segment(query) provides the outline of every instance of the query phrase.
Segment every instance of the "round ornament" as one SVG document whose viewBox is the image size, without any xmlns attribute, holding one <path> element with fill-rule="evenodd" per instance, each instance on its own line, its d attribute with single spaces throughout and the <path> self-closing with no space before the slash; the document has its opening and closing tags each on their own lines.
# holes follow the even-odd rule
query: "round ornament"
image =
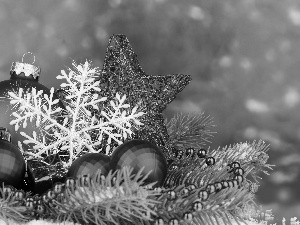
<svg viewBox="0 0 300 225">
<path fill-rule="evenodd" d="M 208 152 L 204 149 L 202 148 L 198 150 L 197 154 L 199 158 L 205 158 L 207 153 Z"/>
<path fill-rule="evenodd" d="M 23 96 L 26 96 L 26 93 L 31 93 L 33 87 L 38 91 L 43 91 L 43 94 L 50 96 L 50 89 L 39 83 L 38 81 L 41 70 L 40 68 L 32 64 L 24 63 L 22 58 L 22 62 L 13 62 L 11 68 L 10 75 L 10 79 L 0 82 L 0 125 L 2 127 L 6 127 L 11 134 L 12 138 L 12 143 L 17 146 L 19 141 L 23 143 L 23 141 L 27 139 L 21 135 L 20 132 L 23 132 L 31 136 L 34 130 L 39 138 L 46 137 L 46 141 L 49 136 L 46 132 L 43 131 L 36 126 L 36 122 L 35 118 L 31 121 L 27 121 L 28 125 L 24 128 L 21 123 L 17 132 L 15 129 L 15 125 L 10 125 L 11 120 L 16 119 L 12 114 L 18 110 L 18 108 L 10 104 L 10 97 L 7 92 L 13 92 L 18 94 L 20 88 L 24 89 L 23 90 Z M 27 149 L 32 148 L 32 144 L 24 145 L 24 150 L 29 150 Z M 63 102 L 59 101 L 57 106 L 64 108 Z M 55 99 L 59 99 L 54 92 L 53 97 Z M 42 98 L 42 102 L 46 102 L 46 99 Z M 26 55 L 24 53 L 23 57 Z"/>
<path fill-rule="evenodd" d="M 99 169 L 101 170 L 101 174 L 105 175 L 105 177 L 108 173 L 110 169 L 110 157 L 106 155 L 99 153 L 87 153 L 82 156 L 78 158 L 73 162 L 68 171 L 67 176 L 72 178 L 77 179 L 77 177 L 81 177 L 85 175 L 89 175 L 90 177 L 95 174 L 96 174 Z"/>
<path fill-rule="evenodd" d="M 11 136 L 7 129 L 1 127 L 0 130 L 0 184 L 2 188 L 2 182 L 6 185 L 10 185 L 17 189 L 22 185 L 25 174 L 25 161 L 22 154 L 17 146 L 13 145 L 11 142 Z"/>
<path fill-rule="evenodd" d="M 158 182 L 154 185 L 158 186 L 162 185 L 166 177 L 168 169 L 167 161 L 162 151 L 155 145 L 148 141 L 135 139 L 124 143 L 115 149 L 112 154 L 111 161 L 110 165 L 113 170 L 117 170 L 123 168 L 124 166 L 133 167 L 133 173 L 136 174 L 139 170 L 143 168 L 142 175 L 146 176 L 145 175 L 152 171 L 144 182 L 147 183 Z"/>
</svg>

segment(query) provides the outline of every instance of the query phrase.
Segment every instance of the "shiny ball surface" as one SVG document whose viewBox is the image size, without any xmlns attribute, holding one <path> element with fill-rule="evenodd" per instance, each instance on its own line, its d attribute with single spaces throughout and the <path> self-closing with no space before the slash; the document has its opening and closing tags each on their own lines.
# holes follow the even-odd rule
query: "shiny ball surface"
<svg viewBox="0 0 300 225">
<path fill-rule="evenodd" d="M 178 152 L 175 153 L 175 155 L 177 159 L 181 159 L 183 157 L 184 153 L 184 151 L 180 149 L 176 151 Z"/>
<path fill-rule="evenodd" d="M 222 189 L 225 189 L 229 187 L 229 185 L 228 181 L 221 181 L 222 187 Z"/>
<path fill-rule="evenodd" d="M 233 178 L 238 181 L 238 184 L 241 184 L 243 182 L 244 178 L 242 175 L 238 175 Z"/>
<path fill-rule="evenodd" d="M 67 176 L 67 177 L 71 177 L 75 179 L 85 175 L 88 175 L 92 176 L 98 173 L 98 170 L 101 170 L 101 174 L 107 175 L 110 169 L 110 157 L 106 155 L 99 153 L 87 153 L 82 156 L 78 158 L 73 162 L 68 171 Z"/>
<path fill-rule="evenodd" d="M 193 202 L 192 206 L 192 210 L 195 211 L 201 211 L 203 208 L 203 204 L 198 200 L 197 200 Z"/>
<path fill-rule="evenodd" d="M 234 174 L 237 175 L 243 175 L 244 174 L 244 170 L 241 168 L 239 167 L 234 169 Z"/>
<path fill-rule="evenodd" d="M 236 187 L 239 185 L 238 181 L 234 179 L 231 181 L 233 182 L 233 186 Z"/>
<path fill-rule="evenodd" d="M 197 155 L 199 158 L 205 158 L 207 153 L 208 152 L 204 149 L 202 148 L 198 150 Z"/>
<path fill-rule="evenodd" d="M 191 147 L 190 147 L 186 149 L 186 156 L 189 157 L 194 157 L 195 153 L 195 149 Z"/>
<path fill-rule="evenodd" d="M 187 213 L 184 213 L 182 218 L 186 221 L 188 221 L 188 222 L 193 220 L 193 214 L 189 212 L 185 212 Z"/>
<path fill-rule="evenodd" d="M 222 190 L 222 183 L 221 182 L 217 182 L 214 184 L 216 191 L 217 192 L 218 192 Z"/>
<path fill-rule="evenodd" d="M 58 182 L 58 183 L 55 184 L 53 188 L 54 193 L 57 194 L 62 192 L 63 190 L 63 184 Z"/>
<path fill-rule="evenodd" d="M 208 192 L 204 190 L 200 190 L 198 193 L 198 198 L 202 200 L 202 201 L 206 201 L 208 199 L 209 195 L 209 193 Z"/>
<path fill-rule="evenodd" d="M 157 182 L 154 186 L 161 186 L 163 183 L 166 177 L 168 169 L 167 161 L 162 151 L 155 145 L 148 141 L 135 139 L 124 143 L 116 148 L 112 154 L 111 159 L 110 165 L 113 170 L 117 170 L 122 168 L 126 166 L 133 168 L 133 174 L 137 174 L 138 171 L 144 167 L 141 175 L 144 176 L 151 171 L 151 172 L 145 181 L 146 185 L 148 183 Z"/>
<path fill-rule="evenodd" d="M 67 177 L 65 181 L 65 187 L 67 188 L 71 188 L 71 189 L 75 188 L 75 183 L 76 185 L 75 179 L 71 177 Z"/>
<path fill-rule="evenodd" d="M 229 180 L 228 182 L 227 180 L 229 188 L 233 188 L 234 186 L 234 184 L 232 180 Z"/>
<path fill-rule="evenodd" d="M 212 157 L 207 157 L 205 163 L 206 161 L 207 166 L 211 166 L 215 164 L 215 159 Z"/>
<path fill-rule="evenodd" d="M 238 162 L 232 162 L 230 165 L 230 166 L 232 169 L 237 168 L 241 167 L 240 166 L 240 163 Z"/>
<path fill-rule="evenodd" d="M 35 206 L 33 201 L 26 201 L 25 205 L 27 210 L 31 210 L 29 211 L 33 210 Z"/>
<path fill-rule="evenodd" d="M 168 200 L 175 200 L 177 196 L 175 191 L 171 190 L 167 192 Z"/>
<path fill-rule="evenodd" d="M 20 188 L 23 182 L 23 180 L 25 176 L 25 161 L 22 154 L 18 148 L 18 147 L 9 142 L 4 140 L 0 140 L 0 184 L 2 188 L 2 184 L 6 185 L 10 185 L 18 189 Z"/>
<path fill-rule="evenodd" d="M 171 225 L 179 225 L 179 223 L 178 219 L 174 218 L 170 219 L 168 224 Z"/>
<path fill-rule="evenodd" d="M 25 192 L 22 190 L 19 190 L 15 191 L 14 197 L 16 201 L 23 201 L 25 197 Z"/>
<path fill-rule="evenodd" d="M 164 220 L 161 218 L 157 218 L 155 221 L 154 225 L 165 225 Z"/>
<path fill-rule="evenodd" d="M 210 194 L 217 192 L 216 191 L 216 186 L 215 188 L 214 184 L 208 184 L 206 188 L 206 191 Z"/>
</svg>

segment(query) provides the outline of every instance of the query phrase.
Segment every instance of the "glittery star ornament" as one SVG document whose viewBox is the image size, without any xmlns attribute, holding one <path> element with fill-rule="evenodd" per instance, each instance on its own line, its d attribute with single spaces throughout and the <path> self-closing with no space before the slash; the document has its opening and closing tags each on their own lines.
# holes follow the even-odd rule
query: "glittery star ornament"
<svg viewBox="0 0 300 225">
<path fill-rule="evenodd" d="M 138 139 L 147 140 L 157 145 L 164 153 L 167 158 L 172 158 L 172 154 L 169 137 L 162 113 L 162 112 L 166 107 L 176 96 L 191 80 L 190 75 L 177 74 L 169 75 L 147 75 L 140 66 L 136 55 L 133 51 L 131 46 L 126 36 L 124 35 L 114 35 L 110 38 L 102 71 L 99 78 L 101 89 L 106 95 L 111 100 L 116 93 L 122 94 L 126 94 L 127 100 L 131 107 L 132 107 L 137 105 L 139 110 L 145 113 L 140 120 L 144 125 L 135 129 L 134 131 L 135 135 L 127 139 Z M 107 144 L 110 148 L 111 153 L 116 146 L 110 145 L 104 141 L 103 145 Z"/>
</svg>

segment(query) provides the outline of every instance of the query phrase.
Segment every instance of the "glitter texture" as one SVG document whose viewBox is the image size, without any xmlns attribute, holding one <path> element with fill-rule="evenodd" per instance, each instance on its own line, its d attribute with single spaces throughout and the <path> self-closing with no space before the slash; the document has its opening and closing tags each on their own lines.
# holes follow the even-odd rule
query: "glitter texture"
<svg viewBox="0 0 300 225">
<path fill-rule="evenodd" d="M 102 72 L 99 78 L 102 91 L 107 94 L 108 99 L 112 99 L 116 93 L 126 94 L 128 103 L 132 106 L 138 106 L 139 110 L 145 113 L 140 119 L 144 126 L 140 127 L 134 131 L 135 135 L 130 139 L 140 139 L 147 140 L 155 144 L 161 148 L 167 158 L 171 158 L 172 156 L 169 136 L 163 118 L 162 112 L 166 107 L 176 96 L 191 80 L 190 75 L 177 74 L 171 75 L 147 75 L 140 66 L 136 55 L 133 51 L 131 46 L 126 36 L 124 35 L 114 35 L 110 38 L 107 50 Z"/>
</svg>

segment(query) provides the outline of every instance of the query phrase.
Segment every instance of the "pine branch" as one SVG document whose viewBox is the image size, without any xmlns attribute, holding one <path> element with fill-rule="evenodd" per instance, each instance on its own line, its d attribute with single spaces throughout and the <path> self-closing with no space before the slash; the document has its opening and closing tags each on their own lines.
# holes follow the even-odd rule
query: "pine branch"
<svg viewBox="0 0 300 225">
<path fill-rule="evenodd" d="M 248 190 L 244 189 L 240 190 L 238 187 L 226 189 L 211 195 L 207 200 L 199 199 L 199 191 L 205 190 L 202 188 L 198 188 L 191 190 L 190 189 L 188 195 L 186 191 L 189 188 L 182 185 L 170 190 L 165 190 L 157 199 L 163 203 L 156 205 L 157 220 L 161 219 L 167 223 L 173 220 L 177 220 L 179 224 L 189 224 L 193 222 L 198 225 L 206 224 L 215 225 L 221 222 L 225 224 L 232 224 L 232 219 L 242 222 L 246 222 L 243 217 L 235 212 L 238 207 L 239 209 L 239 203 L 244 201 L 244 199 L 249 198 Z M 170 191 L 175 193 L 175 197 L 170 197 Z"/>
<path fill-rule="evenodd" d="M 21 200 L 20 202 L 15 195 L 14 189 L 12 186 L 8 186 L 10 191 L 6 191 L 8 188 L 3 185 L 5 184 L 2 184 L 2 188 L 0 188 L 0 220 L 4 220 L 6 224 L 10 224 L 9 223 L 10 220 L 14 221 L 18 223 L 24 223 L 29 221 L 33 219 L 33 218 L 28 212 L 28 211 Z M 28 196 L 28 193 L 25 194 Z"/>
<path fill-rule="evenodd" d="M 216 217 L 218 213 L 223 214 L 222 218 L 226 218 L 230 215 L 236 219 L 249 218 L 249 215 L 245 214 L 250 202 L 253 202 L 254 194 L 257 190 L 258 182 L 254 183 L 247 179 L 247 176 L 252 176 L 255 181 L 256 176 L 256 172 L 260 171 L 265 167 L 271 169 L 272 165 L 266 164 L 268 157 L 267 152 L 270 146 L 261 141 L 250 143 L 242 143 L 208 152 L 204 158 L 199 158 L 195 151 L 192 155 L 179 154 L 169 167 L 168 173 L 164 183 L 165 187 L 170 188 L 175 186 L 175 189 L 171 189 L 177 200 L 168 200 L 168 194 L 164 194 L 166 200 L 161 201 L 165 203 L 157 212 L 165 212 L 162 216 L 168 221 L 173 218 L 179 219 L 178 214 L 180 218 L 186 213 L 191 213 L 191 204 L 195 202 L 199 196 L 200 190 L 207 190 L 209 197 L 205 204 L 200 198 L 201 207 L 205 207 L 198 213 L 200 222 L 210 224 L 209 220 L 205 220 L 206 216 L 208 218 Z M 235 173 L 228 169 L 228 165 L 237 161 L 244 172 L 242 181 L 237 182 L 239 188 L 234 188 L 234 191 L 229 191 L 219 190 L 210 192 L 216 183 L 220 183 L 237 179 Z M 207 158 L 213 158 L 215 162 L 210 165 L 207 164 Z M 188 187 L 194 187 L 192 191 Z"/>
<path fill-rule="evenodd" d="M 77 179 L 76 184 L 74 188 L 67 188 L 64 193 L 64 198 L 61 202 L 53 200 L 52 215 L 56 215 L 56 220 L 61 221 L 82 221 L 86 223 L 91 222 L 95 224 L 119 224 L 119 221 L 127 221 L 128 224 L 134 224 L 133 221 L 150 221 L 157 214 L 151 209 L 159 202 L 154 199 L 155 191 L 150 190 L 142 185 L 148 175 L 142 177 L 141 175 L 142 169 L 136 175 L 132 174 L 133 169 L 131 168 L 125 167 L 120 170 L 113 173 L 111 171 L 105 178 L 99 179 L 101 176 L 100 172 L 95 176 L 90 179 L 86 177 L 84 186 L 81 179 Z"/>
<path fill-rule="evenodd" d="M 206 116 L 202 113 L 198 115 L 196 114 L 189 114 L 185 115 L 181 114 L 178 114 L 169 121 L 166 121 L 166 125 L 168 132 L 169 136 L 174 147 L 188 148 L 189 147 L 198 148 L 202 147 L 208 142 L 210 143 L 211 138 L 215 132 L 210 131 L 210 128 L 214 127 L 212 119 L 210 116 Z"/>
</svg>

